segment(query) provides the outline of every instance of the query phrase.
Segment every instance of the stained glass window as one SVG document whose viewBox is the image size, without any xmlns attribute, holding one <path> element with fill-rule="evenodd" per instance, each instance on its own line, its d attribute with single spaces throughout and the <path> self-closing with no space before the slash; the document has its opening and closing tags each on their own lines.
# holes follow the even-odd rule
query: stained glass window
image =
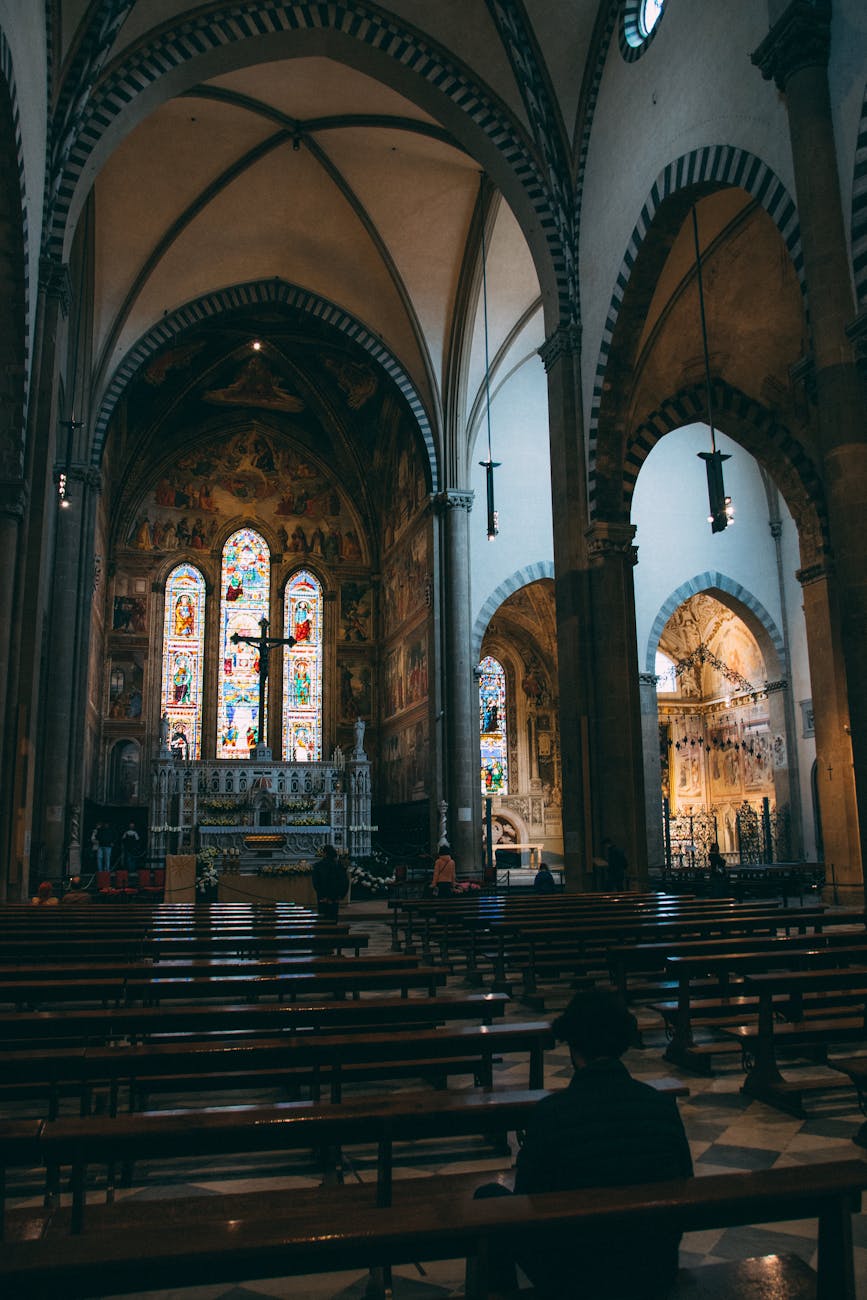
<svg viewBox="0 0 867 1300">
<path fill-rule="evenodd" d="M 506 726 L 506 680 L 503 666 L 494 658 L 488 655 L 479 666 L 480 674 L 479 697 L 481 756 L 481 786 L 483 795 L 508 793 L 507 741 Z"/>
<path fill-rule="evenodd" d="M 323 603 L 321 587 L 316 578 L 305 569 L 292 576 L 286 584 L 284 602 L 284 634 L 295 638 L 296 644 L 284 650 L 283 717 L 283 757 L 285 761 L 321 761 L 322 697 L 322 617 Z"/>
<path fill-rule="evenodd" d="M 180 753 L 186 759 L 198 759 L 201 755 L 202 695 L 205 601 L 205 582 L 200 570 L 188 564 L 180 564 L 169 573 L 165 591 L 161 712 L 169 718 L 168 742 L 171 749 Z"/>
<path fill-rule="evenodd" d="M 639 12 L 639 29 L 642 35 L 646 38 L 657 24 L 662 14 L 664 0 L 642 0 Z"/>
<path fill-rule="evenodd" d="M 270 573 L 270 556 L 268 547 L 262 536 L 248 527 L 233 533 L 224 546 L 221 573 L 220 638 L 220 663 L 217 720 L 217 758 L 248 758 L 260 735 L 259 703 L 258 699 L 259 657 L 255 647 L 242 643 L 235 645 L 231 639 L 233 635 L 259 637 L 261 619 L 269 615 Z M 263 724 L 263 743 L 267 732 Z"/>
</svg>

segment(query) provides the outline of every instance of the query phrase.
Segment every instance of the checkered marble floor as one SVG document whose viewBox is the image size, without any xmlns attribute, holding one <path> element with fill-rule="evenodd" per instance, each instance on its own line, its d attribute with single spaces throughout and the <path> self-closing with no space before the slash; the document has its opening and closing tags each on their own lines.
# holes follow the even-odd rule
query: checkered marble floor
<svg viewBox="0 0 867 1300">
<path fill-rule="evenodd" d="M 696 1175 L 764 1169 L 867 1156 L 851 1139 L 864 1121 L 849 1090 L 807 1100 L 811 1117 L 800 1121 L 740 1095 L 742 1077 L 738 1057 L 723 1057 L 712 1079 L 679 1072 L 662 1059 L 665 1041 L 660 1018 L 645 1009 L 638 1014 L 645 1048 L 628 1052 L 625 1062 L 635 1077 L 679 1076 L 690 1087 L 690 1096 L 679 1103 L 692 1152 Z M 313 1187 L 319 1180 L 304 1152 L 298 1154 L 175 1162 L 168 1176 L 164 1166 L 137 1166 L 135 1186 L 118 1194 L 128 1200 L 153 1201 L 157 1217 L 159 1201 L 172 1197 Z M 815 1220 L 691 1233 L 682 1242 L 681 1261 L 690 1266 L 791 1251 L 815 1266 L 817 1224 Z M 333 1273 L 308 1278 L 260 1279 L 237 1285 L 142 1293 L 138 1300 L 244 1300 L 256 1297 L 291 1297 L 295 1300 L 358 1300 L 366 1294 L 367 1274 Z M 440 1171 L 478 1171 L 481 1183 L 510 1167 L 512 1159 L 494 1154 L 482 1139 L 459 1143 L 425 1142 L 407 1146 L 395 1152 L 395 1179 L 437 1176 Z M 417 1268 L 395 1269 L 396 1300 L 440 1300 L 464 1291 L 461 1261 L 446 1261 Z M 370 952 L 389 951 L 392 937 L 382 913 L 360 902 L 344 910 L 371 937 Z M 853 1224 L 857 1295 L 867 1300 L 867 1215 L 858 1215 Z M 347 1181 L 374 1181 L 376 1151 L 354 1147 L 343 1174 Z M 572 1073 L 567 1050 L 562 1046 L 546 1055 L 546 1087 L 564 1087 Z M 495 1086 L 527 1087 L 526 1060 L 496 1066 Z M 10 1205 L 39 1204 L 37 1173 L 28 1185 L 12 1186 Z M 544 1018 L 555 1014 L 568 1001 L 568 991 L 547 989 Z M 508 1009 L 507 1018 L 526 1019 L 538 1017 L 516 1000 Z M 164 1107 L 191 1105 L 190 1096 L 163 1099 Z M 258 1099 L 246 1094 L 244 1100 L 278 1101 L 276 1092 L 264 1092 Z M 458 992 L 463 986 L 460 974 L 449 979 L 449 987 Z M 211 1097 L 202 1095 L 200 1105 L 214 1104 Z M 454 1086 L 469 1086 L 473 1081 L 457 1079 Z"/>
</svg>

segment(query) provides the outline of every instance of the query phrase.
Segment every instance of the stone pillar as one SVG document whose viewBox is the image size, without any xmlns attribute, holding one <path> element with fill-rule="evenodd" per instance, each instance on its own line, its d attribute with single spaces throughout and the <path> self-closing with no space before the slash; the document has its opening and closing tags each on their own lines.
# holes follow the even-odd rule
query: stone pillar
<svg viewBox="0 0 867 1300">
<path fill-rule="evenodd" d="M 851 761 L 854 778 L 856 809 L 851 811 L 849 799 L 835 805 L 834 815 L 856 816 L 847 828 L 834 828 L 822 818 L 824 831 L 839 843 L 849 840 L 850 856 L 836 868 L 846 872 L 848 883 L 863 879 L 862 866 L 867 848 L 867 676 L 863 671 L 863 653 L 867 632 L 867 567 L 864 563 L 863 521 L 867 518 L 867 425 L 864 394 L 847 328 L 853 327 L 854 309 L 827 74 L 831 23 L 831 0 L 796 0 L 788 5 L 752 57 L 766 79 L 773 79 L 786 99 L 808 299 L 819 434 L 833 564 L 829 605 L 832 619 L 839 618 L 839 657 L 834 666 L 835 677 L 845 685 L 835 693 L 838 715 L 822 724 L 824 739 L 838 758 L 837 779 L 842 781 Z M 818 748 L 822 696 L 813 682 Z M 833 740 L 828 734 L 830 725 L 839 733 Z M 851 756 L 845 757 L 851 733 Z"/>
<path fill-rule="evenodd" d="M 661 769 L 659 738 L 659 716 L 657 692 L 657 677 L 651 673 L 638 673 L 638 683 L 643 759 L 647 861 L 649 867 L 662 868 L 665 862 L 665 853 L 662 806 Z"/>
<path fill-rule="evenodd" d="M 592 603 L 595 699 L 593 739 L 594 797 L 597 833 L 597 853 L 606 837 L 625 852 L 630 874 L 642 887 L 647 881 L 647 843 L 644 796 L 643 745 L 638 672 L 634 590 L 632 570 L 637 560 L 637 548 L 632 544 L 636 530 L 633 524 L 598 521 L 587 530 Z"/>
<path fill-rule="evenodd" d="M 580 330 L 564 322 L 539 349 L 548 377 L 549 428 L 558 659 L 559 728 L 562 777 L 562 816 L 566 885 L 569 891 L 592 888 L 593 814 L 590 762 L 591 670 L 590 601 L 585 532 L 588 523 L 585 457 L 580 396 Z"/>
<path fill-rule="evenodd" d="M 841 902 L 860 902 L 862 883 L 859 862 L 858 822 L 855 786 L 852 777 L 852 756 L 849 738 L 839 720 L 845 713 L 845 676 L 840 670 L 841 659 L 839 625 L 832 604 L 833 593 L 827 565 L 819 562 L 797 572 L 802 586 L 814 712 L 818 795 L 822 822 L 823 845 L 829 896 L 833 896 L 834 886 Z"/>
<path fill-rule="evenodd" d="M 68 468 L 68 508 L 58 510 L 49 637 L 50 676 L 45 686 L 44 750 L 50 760 L 45 765 L 43 784 L 44 842 L 47 868 L 52 876 L 65 867 L 71 843 L 80 855 L 80 842 L 72 834 L 74 822 L 80 830 L 83 764 L 83 720 L 86 707 L 87 668 L 93 586 L 93 546 L 96 508 L 101 476 L 96 468 L 79 464 Z"/>
<path fill-rule="evenodd" d="M 53 561 L 53 536 L 57 510 L 53 471 L 56 447 L 58 338 L 69 303 L 68 267 L 51 258 L 41 259 L 34 337 L 32 380 L 25 449 L 24 477 L 30 491 L 20 528 L 14 572 L 7 573 L 7 582 L 14 585 L 14 620 L 12 624 L 3 726 L 4 730 L 4 783 L 0 793 L 0 895 L 11 902 L 28 897 L 31 867 L 42 870 L 43 862 L 38 826 L 34 835 L 33 808 L 40 777 L 40 706 L 43 668 L 47 669 L 45 632 Z"/>
<path fill-rule="evenodd" d="M 7 576 L 15 571 L 22 523 L 28 500 L 26 483 L 20 479 L 0 481 L 0 553 L 4 558 L 7 580 L 0 584 L 0 703 L 5 702 L 3 696 L 4 684 L 9 682 L 10 667 L 13 645 L 14 582 Z M 0 743 L 0 791 L 5 787 L 5 775 L 6 747 Z"/>
<path fill-rule="evenodd" d="M 443 541 L 442 608 L 445 620 L 444 652 L 445 704 L 445 784 L 449 818 L 449 841 L 459 872 L 474 871 L 480 864 L 481 842 L 473 812 L 479 801 L 479 739 L 477 698 L 471 657 L 469 516 L 473 502 L 472 491 L 446 490 L 436 495 L 433 504 L 441 516 Z"/>
</svg>

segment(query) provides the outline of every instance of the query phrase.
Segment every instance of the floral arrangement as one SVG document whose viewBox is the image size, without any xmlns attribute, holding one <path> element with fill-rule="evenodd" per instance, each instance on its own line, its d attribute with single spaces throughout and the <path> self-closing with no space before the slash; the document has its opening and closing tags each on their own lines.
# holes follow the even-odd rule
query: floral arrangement
<svg viewBox="0 0 867 1300">
<path fill-rule="evenodd" d="M 318 809 L 318 800 L 314 797 L 300 797 L 286 800 L 277 804 L 281 810 L 292 813 L 298 813 L 313 812 Z"/>
<path fill-rule="evenodd" d="M 298 813 L 290 810 L 288 824 L 295 826 L 325 826 L 329 824 L 329 819 L 327 815 L 319 813 Z"/>
<path fill-rule="evenodd" d="M 196 880 L 196 887 L 199 892 L 204 893 L 218 884 L 219 880 L 219 871 L 216 860 L 221 856 L 220 850 L 210 845 L 199 849 L 196 860 L 197 871 Z"/>
<path fill-rule="evenodd" d="M 268 876 L 272 877 L 308 875 L 312 873 L 312 867 L 308 861 L 302 859 L 296 862 L 264 865 L 259 867 L 258 872 L 259 876 Z"/>
<path fill-rule="evenodd" d="M 481 887 L 478 881 L 471 880 L 460 882 L 456 882 L 453 886 L 453 894 L 466 894 L 480 892 Z"/>
<path fill-rule="evenodd" d="M 350 879 L 353 886 L 359 886 L 374 895 L 384 895 L 390 885 L 395 884 L 394 875 L 388 877 L 372 873 L 359 865 L 352 863 L 349 868 Z"/>
<path fill-rule="evenodd" d="M 187 828 L 180 826 L 166 825 L 156 825 L 151 828 L 151 834 L 174 833 L 181 833 Z"/>
</svg>

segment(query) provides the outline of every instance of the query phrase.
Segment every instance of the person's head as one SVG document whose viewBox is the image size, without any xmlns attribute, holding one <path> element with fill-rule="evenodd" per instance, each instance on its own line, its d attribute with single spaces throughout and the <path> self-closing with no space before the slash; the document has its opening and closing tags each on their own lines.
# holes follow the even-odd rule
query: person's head
<svg viewBox="0 0 867 1300">
<path fill-rule="evenodd" d="M 556 1039 L 568 1043 L 573 1061 L 577 1068 L 600 1058 L 619 1058 L 638 1041 L 637 1021 L 618 994 L 612 988 L 594 988 L 577 994 L 564 1011 L 552 1024 Z"/>
<path fill-rule="evenodd" d="M 338 855 L 335 846 L 330 843 L 324 844 L 323 853 L 324 858 L 330 860 L 336 860 Z"/>
<path fill-rule="evenodd" d="M 713 853 L 719 853 L 719 843 L 715 841 L 710 844 L 710 851 Z"/>
<path fill-rule="evenodd" d="M 438 849 L 438 854 L 442 856 L 443 855 L 449 855 L 449 846 L 447 842 L 444 841 L 439 844 Z"/>
<path fill-rule="evenodd" d="M 134 830 L 135 828 L 135 822 L 131 820 L 129 823 L 129 829 Z"/>
<path fill-rule="evenodd" d="M 42 903 L 53 895 L 53 884 L 49 881 L 43 881 L 38 887 L 37 892 L 37 896 Z"/>
<path fill-rule="evenodd" d="M 539 866 L 539 871 L 544 872 L 550 873 L 550 868 L 546 862 L 542 861 Z"/>
</svg>

